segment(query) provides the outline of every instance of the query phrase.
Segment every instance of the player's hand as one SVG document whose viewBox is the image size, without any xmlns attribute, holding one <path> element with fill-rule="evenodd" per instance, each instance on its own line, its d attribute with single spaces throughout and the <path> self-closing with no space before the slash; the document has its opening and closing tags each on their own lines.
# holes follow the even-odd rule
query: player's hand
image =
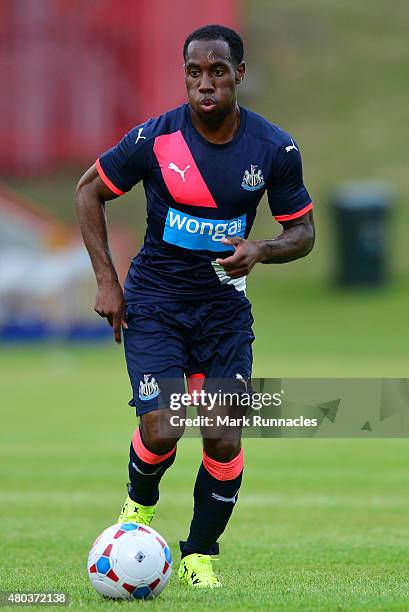
<svg viewBox="0 0 409 612">
<path fill-rule="evenodd" d="M 259 252 L 258 242 L 244 239 L 240 237 L 233 237 L 231 238 L 223 238 L 221 242 L 226 245 L 232 245 L 235 249 L 234 254 L 226 258 L 222 259 L 220 258 L 216 259 L 216 263 L 222 265 L 228 275 L 234 279 L 248 274 L 258 260 Z"/>
<path fill-rule="evenodd" d="M 125 318 L 125 303 L 122 288 L 118 282 L 99 283 L 94 310 L 102 317 L 106 318 L 113 329 L 114 337 L 115 341 L 119 344 L 121 343 L 121 329 L 128 329 L 128 328 Z"/>
</svg>

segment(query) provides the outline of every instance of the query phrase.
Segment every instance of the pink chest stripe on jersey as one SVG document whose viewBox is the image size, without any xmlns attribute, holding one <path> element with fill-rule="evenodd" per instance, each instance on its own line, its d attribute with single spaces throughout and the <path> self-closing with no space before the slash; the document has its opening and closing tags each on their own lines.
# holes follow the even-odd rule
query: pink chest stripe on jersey
<svg viewBox="0 0 409 612">
<path fill-rule="evenodd" d="M 191 152 L 186 143 L 180 130 L 176 132 L 156 137 L 154 145 L 154 152 L 160 167 L 164 181 L 173 199 L 180 204 L 205 207 L 217 208 L 217 205 L 204 180 L 194 160 Z"/>
</svg>

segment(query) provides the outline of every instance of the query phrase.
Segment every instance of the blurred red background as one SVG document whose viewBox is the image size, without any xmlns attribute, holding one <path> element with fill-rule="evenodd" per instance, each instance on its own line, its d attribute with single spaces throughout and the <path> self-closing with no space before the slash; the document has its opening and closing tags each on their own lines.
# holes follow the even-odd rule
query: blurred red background
<svg viewBox="0 0 409 612">
<path fill-rule="evenodd" d="M 0 133 L 2 144 L 0 156 L 0 174 L 4 176 L 37 176 L 70 164 L 88 164 L 95 154 L 110 146 L 133 125 L 184 101 L 182 46 L 187 34 L 206 23 L 219 23 L 239 28 L 239 11 L 236 0 L 208 0 L 196 11 L 190 0 L 179 0 L 174 3 L 167 0 L 90 0 L 86 2 L 79 0 L 1 0 L 0 5 L 0 52 L 2 59 L 3 94 L 0 98 Z"/>
</svg>

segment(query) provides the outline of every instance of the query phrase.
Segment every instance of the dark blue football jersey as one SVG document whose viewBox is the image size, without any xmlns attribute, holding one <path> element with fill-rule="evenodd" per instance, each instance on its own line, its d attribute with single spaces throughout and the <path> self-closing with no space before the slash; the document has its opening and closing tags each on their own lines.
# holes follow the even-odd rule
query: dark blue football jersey
<svg viewBox="0 0 409 612">
<path fill-rule="evenodd" d="M 115 194 L 122 195 L 142 180 L 147 200 L 147 229 L 141 250 L 132 261 L 125 285 L 125 299 L 128 304 L 146 302 L 160 298 L 184 300 L 239 296 L 245 289 L 245 277 L 232 280 L 215 260 L 232 254 L 232 247 L 221 243 L 223 237 L 248 237 L 255 218 L 257 207 L 263 195 L 267 191 L 270 210 L 277 221 L 287 221 L 306 214 L 312 207 L 311 199 L 303 183 L 301 156 L 296 142 L 284 131 L 260 116 L 242 107 L 240 126 L 233 140 L 225 144 L 211 144 L 199 134 L 192 123 L 188 103 L 134 128 L 114 147 L 101 155 L 96 164 L 100 177 Z"/>
</svg>

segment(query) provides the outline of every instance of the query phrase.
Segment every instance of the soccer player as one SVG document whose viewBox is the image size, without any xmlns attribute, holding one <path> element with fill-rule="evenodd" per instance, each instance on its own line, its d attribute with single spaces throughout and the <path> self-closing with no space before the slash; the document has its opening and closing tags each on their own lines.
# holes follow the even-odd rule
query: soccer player
<svg viewBox="0 0 409 612">
<path fill-rule="evenodd" d="M 175 460 L 176 446 L 184 428 L 165 429 L 169 422 L 169 389 L 161 388 L 161 381 L 174 381 L 173 391 L 184 392 L 185 376 L 197 385 L 215 378 L 244 383 L 251 377 L 253 336 L 251 308 L 245 293 L 245 278 L 256 263 L 275 264 L 288 262 L 308 255 L 314 244 L 313 205 L 303 182 L 301 158 L 297 143 L 288 133 L 237 103 L 237 91 L 245 76 L 242 39 L 236 32 L 221 25 L 206 25 L 187 37 L 183 50 L 187 103 L 132 128 L 116 146 L 102 154 L 79 181 L 76 195 L 78 216 L 83 238 L 91 258 L 98 285 L 95 310 L 111 324 L 115 340 L 120 344 L 123 333 L 127 366 L 133 390 L 132 404 L 140 420 L 130 446 L 128 495 L 118 521 L 135 521 L 149 526 L 159 498 L 159 482 Z M 218 539 L 225 529 L 234 508 L 242 480 L 243 456 L 239 430 L 235 435 L 203 438 L 203 456 L 194 488 L 194 511 L 187 539 L 181 543 L 180 581 L 194 587 L 220 587 L 220 583 L 213 571 L 210 557 L 219 551 Z M 147 200 L 147 229 L 143 246 L 131 263 L 123 292 L 110 256 L 104 202 L 121 196 L 142 180 Z M 284 228 L 277 238 L 255 241 L 248 238 L 260 200 L 266 191 L 273 218 Z"/>
</svg>

